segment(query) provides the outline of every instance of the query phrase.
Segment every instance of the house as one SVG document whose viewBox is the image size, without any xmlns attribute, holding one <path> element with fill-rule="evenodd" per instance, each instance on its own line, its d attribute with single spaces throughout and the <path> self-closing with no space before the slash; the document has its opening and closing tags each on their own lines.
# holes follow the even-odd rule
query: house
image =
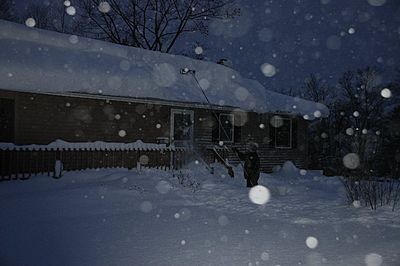
<svg viewBox="0 0 400 266">
<path fill-rule="evenodd" d="M 270 171 L 273 166 L 290 159 L 299 167 L 307 167 L 307 128 L 310 120 L 328 115 L 328 110 L 324 105 L 280 94 L 266 89 L 257 81 L 244 78 L 235 70 L 219 64 L 191 59 L 183 56 L 173 55 L 112 44 L 106 42 L 32 28 L 0 20 L 0 117 L 1 125 L 0 142 L 21 145 L 52 143 L 58 139 L 75 143 L 100 141 L 118 143 L 127 143 L 139 140 L 149 143 L 158 143 L 186 148 L 209 163 L 215 159 L 215 147 L 219 148 L 222 155 L 237 163 L 237 158 L 228 148 L 234 146 L 244 149 L 249 142 L 258 142 L 262 171 Z"/>
</svg>

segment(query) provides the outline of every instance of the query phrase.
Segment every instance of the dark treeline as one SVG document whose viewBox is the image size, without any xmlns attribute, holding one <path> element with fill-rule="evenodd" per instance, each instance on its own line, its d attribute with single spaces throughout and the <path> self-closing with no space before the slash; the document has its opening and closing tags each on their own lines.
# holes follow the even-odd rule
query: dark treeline
<svg viewBox="0 0 400 266">
<path fill-rule="evenodd" d="M 387 83 L 382 82 L 380 71 L 374 67 L 367 67 L 359 70 L 345 72 L 339 79 L 336 86 L 330 86 L 319 77 L 312 75 L 306 80 L 301 93 L 304 98 L 325 104 L 330 110 L 330 117 L 319 119 L 312 123 L 309 141 L 311 164 L 313 168 L 324 169 L 332 174 L 342 174 L 346 175 L 356 173 L 364 177 L 375 176 L 388 176 L 399 177 L 400 170 L 400 71 L 397 71 L 397 79 Z M 344 166 L 344 156 L 350 153 L 356 154 L 358 161 L 352 163 L 357 167 L 353 169 Z"/>
</svg>

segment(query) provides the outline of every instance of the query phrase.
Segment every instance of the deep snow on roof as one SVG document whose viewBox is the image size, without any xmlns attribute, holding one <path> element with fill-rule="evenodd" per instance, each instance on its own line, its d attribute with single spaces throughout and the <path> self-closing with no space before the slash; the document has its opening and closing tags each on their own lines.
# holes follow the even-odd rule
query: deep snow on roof
<svg viewBox="0 0 400 266">
<path fill-rule="evenodd" d="M 192 74 L 181 75 L 181 69 L 187 68 L 195 71 L 195 76 L 211 103 L 215 105 L 232 106 L 248 111 L 265 112 L 286 112 L 307 115 L 312 119 L 316 111 L 324 116 L 328 115 L 328 109 L 322 104 L 288 96 L 267 90 L 257 81 L 244 78 L 235 70 L 215 63 L 192 59 L 187 57 L 156 52 L 137 48 L 118 45 L 102 41 L 27 27 L 22 25 L 0 20 L 0 88 L 18 91 L 63 93 L 68 92 L 78 92 L 140 98 L 152 98 L 175 101 L 208 103 Z"/>
</svg>

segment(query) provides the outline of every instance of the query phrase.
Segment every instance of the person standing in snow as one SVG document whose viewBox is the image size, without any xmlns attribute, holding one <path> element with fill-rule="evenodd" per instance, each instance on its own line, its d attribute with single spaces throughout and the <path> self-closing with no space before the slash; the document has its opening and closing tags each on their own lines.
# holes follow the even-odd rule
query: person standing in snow
<svg viewBox="0 0 400 266">
<path fill-rule="evenodd" d="M 255 143 L 250 143 L 250 144 L 246 152 L 242 153 L 235 146 L 233 149 L 237 154 L 240 159 L 240 160 L 244 161 L 244 178 L 246 179 L 247 183 L 247 187 L 252 187 L 258 185 L 258 181 L 260 174 L 260 161 L 259 157 L 257 153 L 257 144 Z"/>
</svg>

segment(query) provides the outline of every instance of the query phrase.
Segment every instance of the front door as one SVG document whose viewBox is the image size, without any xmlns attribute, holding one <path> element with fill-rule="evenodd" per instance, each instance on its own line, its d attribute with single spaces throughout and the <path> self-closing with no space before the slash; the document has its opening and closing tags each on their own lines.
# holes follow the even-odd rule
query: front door
<svg viewBox="0 0 400 266">
<path fill-rule="evenodd" d="M 193 143 L 194 129 L 194 113 L 192 110 L 176 109 L 171 109 L 171 143 L 175 144 L 176 146 L 180 146 L 191 147 Z"/>
</svg>

